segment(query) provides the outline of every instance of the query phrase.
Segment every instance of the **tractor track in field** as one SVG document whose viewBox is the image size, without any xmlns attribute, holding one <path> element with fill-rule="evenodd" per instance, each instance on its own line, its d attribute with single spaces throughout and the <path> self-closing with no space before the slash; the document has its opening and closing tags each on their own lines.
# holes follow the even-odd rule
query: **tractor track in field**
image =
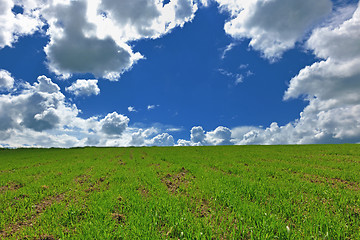
<svg viewBox="0 0 360 240">
<path fill-rule="evenodd" d="M 302 175 L 301 178 L 312 183 L 327 184 L 333 188 L 339 189 L 337 188 L 342 187 L 349 190 L 356 191 L 360 191 L 360 183 L 356 182 L 348 181 L 343 179 L 337 178 L 330 178 L 322 176 L 312 174 L 296 172 L 294 170 L 293 174 L 300 174 Z"/>
</svg>

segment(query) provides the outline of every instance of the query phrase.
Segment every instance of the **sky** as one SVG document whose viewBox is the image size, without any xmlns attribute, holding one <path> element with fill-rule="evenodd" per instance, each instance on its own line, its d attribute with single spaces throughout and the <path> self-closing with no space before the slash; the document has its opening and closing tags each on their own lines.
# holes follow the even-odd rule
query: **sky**
<svg viewBox="0 0 360 240">
<path fill-rule="evenodd" d="M 29 147 L 133 146 L 169 146 L 311 144 L 338 143 L 360 143 L 360 5 L 358 0 L 162 0 L 0 0 L 0 148 Z"/>
</svg>

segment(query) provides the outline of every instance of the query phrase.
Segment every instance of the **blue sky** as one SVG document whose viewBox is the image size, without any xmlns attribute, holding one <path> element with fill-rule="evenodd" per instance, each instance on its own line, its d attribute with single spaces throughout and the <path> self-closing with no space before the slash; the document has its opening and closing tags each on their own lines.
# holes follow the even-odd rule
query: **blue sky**
<svg viewBox="0 0 360 240">
<path fill-rule="evenodd" d="M 193 0 L 156 1 L 132 0 L 119 2 L 111 0 L 95 1 L 52 1 L 0 0 L 0 5 L 5 6 L 0 18 L 5 20 L 0 25 L 0 133 L 0 146 L 7 147 L 35 146 L 39 147 L 108 146 L 134 146 L 168 145 L 271 144 L 360 143 L 360 47 L 360 13 L 358 1 L 339 1 L 321 0 L 317 1 L 277 0 L 268 1 L 224 0 L 197 1 Z"/>
</svg>

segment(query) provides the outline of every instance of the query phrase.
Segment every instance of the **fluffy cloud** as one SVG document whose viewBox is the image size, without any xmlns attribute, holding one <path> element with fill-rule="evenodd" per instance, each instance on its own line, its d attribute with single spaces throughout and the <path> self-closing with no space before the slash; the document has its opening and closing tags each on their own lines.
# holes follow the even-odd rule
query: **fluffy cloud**
<svg viewBox="0 0 360 240">
<path fill-rule="evenodd" d="M 301 113 L 299 118 L 281 127 L 275 121 L 267 128 L 247 126 L 235 128 L 231 130 L 221 127 L 206 133 L 199 127 L 192 128 L 191 141 L 179 140 L 177 145 L 194 145 L 198 142 L 202 145 L 211 144 L 229 144 L 233 143 L 242 145 L 249 144 L 299 144 L 360 142 L 360 44 L 360 3 L 351 18 L 335 26 L 333 20 L 330 25 L 315 29 L 306 43 L 306 47 L 311 50 L 321 60 L 304 68 L 290 82 L 289 87 L 284 96 L 285 101 L 292 98 L 304 97 L 309 103 Z"/>
<path fill-rule="evenodd" d="M 100 90 L 97 84 L 98 82 L 98 80 L 89 80 L 79 79 L 69 87 L 66 88 L 66 91 L 70 92 L 75 95 L 78 96 L 85 96 L 98 95 L 100 92 Z"/>
<path fill-rule="evenodd" d="M 0 147 L 56 147 L 97 146 L 174 146 L 174 140 L 172 136 L 155 127 L 143 129 L 129 126 L 130 118 L 116 112 L 110 113 L 103 117 L 97 116 L 85 119 L 78 116 L 80 110 L 74 105 L 69 104 L 60 90 L 59 86 L 44 76 L 40 76 L 34 84 L 25 83 L 19 86 L 18 91 L 0 95 Z"/>
<path fill-rule="evenodd" d="M 177 142 L 177 146 L 192 146 L 213 145 L 232 145 L 232 134 L 231 130 L 225 127 L 221 126 L 217 127 L 214 131 L 205 132 L 201 126 L 196 126 L 191 129 L 190 134 L 190 141 L 185 140 L 180 138 Z"/>
<path fill-rule="evenodd" d="M 0 33 L 0 49 L 6 46 L 12 46 L 12 43 L 18 39 L 21 36 L 32 34 L 36 31 L 42 26 L 42 22 L 38 19 L 38 12 L 34 10 L 32 11 L 26 11 L 22 14 L 16 14 L 12 12 L 14 6 L 14 1 L 10 0 L 0 0 Z"/>
<path fill-rule="evenodd" d="M 28 84 L 24 86 L 25 89 L 18 95 L 0 95 L 0 112 L 2 123 L 0 129 L 0 131 L 10 131 L 15 129 L 19 130 L 24 129 L 28 129 L 39 132 L 56 128 L 61 121 L 66 122 L 67 117 L 72 117 L 77 115 L 78 111 L 75 107 L 66 105 L 64 101 L 64 95 L 59 92 L 59 87 L 55 84 L 51 82 L 51 80 L 43 76 L 40 76 L 37 83 L 32 86 Z"/>
<path fill-rule="evenodd" d="M 7 94 L 0 94 L 0 147 L 64 147 L 85 146 L 89 145 L 94 146 L 170 146 L 174 145 L 174 141 L 173 137 L 161 129 L 154 127 L 143 129 L 129 126 L 130 118 L 116 112 L 110 113 L 103 117 L 99 116 L 90 117 L 86 119 L 79 117 L 80 110 L 75 105 L 71 105 L 65 98 L 61 92 L 59 86 L 50 79 L 45 76 L 39 76 L 34 84 L 24 83 L 19 86 L 18 90 Z"/>
<path fill-rule="evenodd" d="M 273 123 L 266 129 L 253 127 L 241 128 L 235 128 L 232 131 L 236 144 L 299 144 L 360 142 L 360 49 L 360 3 L 357 9 L 351 18 L 335 26 L 333 21 L 331 25 L 315 29 L 305 45 L 321 60 L 301 70 L 298 75 L 291 79 L 289 86 L 284 96 L 284 99 L 296 98 L 304 96 L 309 102 L 309 104 L 300 114 L 300 118 L 291 123 L 279 127 L 277 123 Z"/>
<path fill-rule="evenodd" d="M 109 114 L 102 120 L 99 122 L 102 124 L 102 128 L 101 128 L 103 132 L 109 135 L 121 135 L 125 130 L 128 126 L 128 124 L 130 120 L 129 118 L 123 115 L 122 115 L 115 112 Z"/>
<path fill-rule="evenodd" d="M 0 70 L 0 90 L 11 90 L 9 89 L 13 88 L 14 83 L 14 79 L 8 71 L 1 69 Z"/>
<path fill-rule="evenodd" d="M 215 0 L 219 3 L 221 10 L 230 12 L 232 19 L 226 23 L 224 28 L 227 34 L 235 38 L 247 38 L 251 39 L 250 46 L 254 49 L 262 52 L 265 57 L 273 60 L 281 57 L 282 53 L 287 50 L 293 48 L 296 42 L 302 39 L 306 31 L 310 30 L 316 23 L 331 12 L 332 4 L 330 0 L 317 0 L 319 1 L 305 0 L 301 1 L 295 0 L 274 0 L 270 1 L 262 0 L 256 0 L 252 1 L 242 0 L 237 1 L 231 0 Z"/>
<path fill-rule="evenodd" d="M 302 115 L 302 120 L 312 116 L 313 122 L 313 128 L 321 132 L 322 135 L 330 135 L 332 138 L 345 140 L 353 137 L 359 133 L 358 127 L 360 126 L 359 121 L 360 117 L 359 113 L 360 101 L 359 91 L 360 91 L 360 18 L 360 3 L 357 9 L 354 13 L 352 18 L 335 27 L 324 27 L 315 30 L 309 39 L 307 43 L 308 48 L 312 49 L 317 57 L 325 59 L 316 63 L 301 70 L 299 74 L 291 80 L 290 85 L 285 95 L 285 99 L 294 98 L 303 95 L 310 101 L 309 106 L 304 111 Z"/>
<path fill-rule="evenodd" d="M 182 26 L 187 22 L 192 20 L 198 8 L 197 3 L 192 0 L 174 0 L 165 5 L 160 0 L 135 0 L 127 1 L 105 0 L 86 0 L 68 1 L 46 0 L 0 0 L 0 47 L 9 46 L 21 36 L 31 34 L 38 30 L 45 25 L 49 26 L 47 31 L 50 41 L 44 50 L 47 56 L 47 62 L 50 70 L 64 78 L 68 78 L 74 73 L 92 73 L 97 77 L 101 77 L 111 80 L 117 80 L 123 72 L 127 71 L 139 60 L 144 57 L 139 53 L 134 53 L 128 42 L 145 38 L 157 38 L 167 33 L 177 26 Z M 23 13 L 13 14 L 14 1 L 23 9 Z"/>
<path fill-rule="evenodd" d="M 113 34 L 114 38 L 119 38 L 127 40 L 133 40 L 143 38 L 156 38 L 168 32 L 176 26 L 182 26 L 186 21 L 191 21 L 197 9 L 197 4 L 192 0 L 173 0 L 164 6 L 163 1 L 155 0 L 136 0 L 128 1 L 102 0 L 96 10 L 102 13 L 103 19 L 101 26 L 108 24 L 117 29 L 117 32 L 107 33 L 108 34 Z"/>
<path fill-rule="evenodd" d="M 47 33 L 51 40 L 45 48 L 50 70 L 64 78 L 68 78 L 74 73 L 91 73 L 98 77 L 102 77 L 111 80 L 117 80 L 123 72 L 127 71 L 139 60 L 144 57 L 139 53 L 134 53 L 128 42 L 145 38 L 157 38 L 178 26 L 182 26 L 186 21 L 191 21 L 198 6 L 191 0 L 174 0 L 164 6 L 161 0 L 139 0 L 125 1 L 105 0 L 101 1 L 95 0 L 81 0 L 77 1 L 51 1 L 40 6 L 42 17 L 49 26 Z"/>
<path fill-rule="evenodd" d="M 93 73 L 95 76 L 107 78 L 111 80 L 115 80 L 119 77 L 121 73 L 129 69 L 137 60 L 141 58 L 141 54 L 134 54 L 129 46 L 125 44 L 118 44 L 110 37 L 100 38 L 96 36 L 96 25 L 90 22 L 87 15 L 88 5 L 88 1 L 72 1 L 69 3 L 64 3 L 52 4 L 43 10 L 43 15 L 50 25 L 47 33 L 50 37 L 50 42 L 45 48 L 50 69 L 57 74 L 67 77 L 74 73 Z"/>
<path fill-rule="evenodd" d="M 65 100 L 65 96 L 61 93 L 58 85 L 54 83 L 48 78 L 44 76 L 40 76 L 34 84 L 25 83 L 19 86 L 19 90 L 13 93 L 0 95 L 0 145 L 16 147 L 31 146 L 52 147 L 50 146 L 64 147 L 85 145 L 87 138 L 99 139 L 106 135 L 112 128 L 117 134 L 124 130 L 127 126 L 128 119 L 111 114 L 102 119 L 95 117 L 87 119 L 83 119 L 78 116 L 79 111 L 75 105 L 71 105 Z M 118 118 L 127 124 L 123 124 L 116 122 Z"/>
<path fill-rule="evenodd" d="M 206 142 L 210 145 L 231 145 L 231 130 L 225 127 L 221 126 L 219 126 L 213 131 L 207 132 L 206 135 Z"/>
<path fill-rule="evenodd" d="M 201 126 L 196 126 L 192 128 L 190 132 L 191 132 L 190 138 L 191 140 L 191 142 L 196 143 L 203 144 L 205 143 L 205 139 L 206 137 L 205 132 Z"/>
<path fill-rule="evenodd" d="M 157 146 L 173 146 L 174 144 L 174 140 L 173 136 L 172 136 L 167 133 L 163 133 L 154 137 L 151 141 L 152 141 L 152 145 Z"/>
</svg>

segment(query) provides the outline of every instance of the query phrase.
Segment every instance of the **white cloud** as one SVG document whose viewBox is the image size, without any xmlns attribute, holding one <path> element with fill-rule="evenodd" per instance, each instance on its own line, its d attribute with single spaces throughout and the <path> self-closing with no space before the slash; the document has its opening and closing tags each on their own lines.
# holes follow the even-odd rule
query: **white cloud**
<svg viewBox="0 0 360 240">
<path fill-rule="evenodd" d="M 8 71 L 1 69 L 0 70 L 0 90 L 9 90 L 13 88 L 14 83 L 14 79 Z"/>
<path fill-rule="evenodd" d="M 128 108 L 129 113 L 130 112 L 137 112 L 137 111 L 134 107 L 130 106 Z"/>
<path fill-rule="evenodd" d="M 163 5 L 163 1 L 153 0 L 137 0 L 127 1 L 103 0 L 98 6 L 98 10 L 106 15 L 101 26 L 106 24 L 111 25 L 112 28 L 116 28 L 118 32 L 107 32 L 102 34 L 112 35 L 114 39 L 118 38 L 127 40 L 134 40 L 142 38 L 157 38 L 166 33 L 177 26 L 183 26 L 184 23 L 192 20 L 197 9 L 197 4 L 192 0 L 173 0 L 164 6 Z"/>
<path fill-rule="evenodd" d="M 172 136 L 167 133 L 163 133 L 156 136 L 152 139 L 152 145 L 157 146 L 173 146 L 174 144 L 174 140 L 173 136 Z"/>
<path fill-rule="evenodd" d="M 156 109 L 154 108 L 161 106 L 159 105 L 148 105 L 147 108 L 147 110 L 151 110 Z"/>
<path fill-rule="evenodd" d="M 46 24 L 50 27 L 47 31 L 50 41 L 45 48 L 49 69 L 62 78 L 68 78 L 75 73 L 92 73 L 97 77 L 101 77 L 111 80 L 118 80 L 123 72 L 130 70 L 133 65 L 143 57 L 139 52 L 134 53 L 128 42 L 145 38 L 157 38 L 169 32 L 175 27 L 182 26 L 193 19 L 198 8 L 196 2 L 192 0 L 174 0 L 164 6 L 161 0 L 126 0 L 122 1 L 112 0 L 80 0 L 76 1 L 50 0 L 15 0 L 16 4 L 22 7 L 24 11 L 22 14 L 15 14 L 11 11 L 14 6 L 14 0 L 0 0 L 0 48 L 9 46 L 21 36 L 32 34 Z"/>
<path fill-rule="evenodd" d="M 100 121 L 100 123 L 102 126 L 102 131 L 108 135 L 121 135 L 126 129 L 130 120 L 129 118 L 123 115 L 114 112 L 109 114 L 106 117 Z"/>
<path fill-rule="evenodd" d="M 139 52 L 134 53 L 128 42 L 145 38 L 157 38 L 167 33 L 174 28 L 192 20 L 197 9 L 197 4 L 191 0 L 175 0 L 163 6 L 162 1 L 156 0 L 128 0 L 124 1 L 108 0 L 81 0 L 77 1 L 51 1 L 41 7 L 42 18 L 50 25 L 47 33 L 51 40 L 45 48 L 50 70 L 64 78 L 68 78 L 74 73 L 91 73 L 98 77 L 102 77 L 111 80 L 118 80 L 122 73 L 131 69 L 134 64 L 143 57 Z"/>
<path fill-rule="evenodd" d="M 176 142 L 176 146 L 196 146 L 195 144 L 190 141 L 189 141 L 182 139 L 178 139 L 177 144 Z"/>
<path fill-rule="evenodd" d="M 77 96 L 85 96 L 98 95 L 100 92 L 100 90 L 97 84 L 98 82 L 98 80 L 92 79 L 94 80 L 90 80 L 78 79 L 78 80 L 71 85 L 71 86 L 66 88 L 66 92 L 67 91 Z"/>
<path fill-rule="evenodd" d="M 229 72 L 223 69 L 219 69 L 218 71 L 223 75 L 230 78 L 234 79 L 234 81 L 235 85 L 236 85 L 243 82 L 244 78 L 244 76 L 242 74 Z"/>
<path fill-rule="evenodd" d="M 241 64 L 239 67 L 239 69 L 247 69 L 249 66 L 249 64 Z"/>
<path fill-rule="evenodd" d="M 294 98 L 303 94 L 311 98 L 315 97 L 321 100 L 328 100 L 344 102 L 358 102 L 359 98 L 357 93 L 360 88 L 359 80 L 360 78 L 360 45 L 358 44 L 360 40 L 360 5 L 352 19 L 346 21 L 338 27 L 334 28 L 327 27 L 316 29 L 308 40 L 307 44 L 308 48 L 312 49 L 316 55 L 324 60 L 316 63 L 301 70 L 299 74 L 291 80 L 289 88 L 285 95 L 285 99 Z"/>
<path fill-rule="evenodd" d="M 143 57 L 138 53 L 133 53 L 130 47 L 124 43 L 118 43 L 110 37 L 100 38 L 96 36 L 96 25 L 90 22 L 87 15 L 88 5 L 88 1 L 71 1 L 70 3 L 52 4 L 48 8 L 44 9 L 43 13 L 49 24 L 49 28 L 47 33 L 50 37 L 50 42 L 45 48 L 50 69 L 57 74 L 67 78 L 73 73 L 93 73 L 95 76 L 107 78 L 111 80 L 115 80 L 119 78 L 121 73 L 130 69 L 133 64 Z"/>
<path fill-rule="evenodd" d="M 285 93 L 284 99 L 303 97 L 309 101 L 309 105 L 300 113 L 300 118 L 295 121 L 279 127 L 277 123 L 274 123 L 269 127 L 265 129 L 256 127 L 236 128 L 231 131 L 236 144 L 301 144 L 324 143 L 348 143 L 360 142 L 360 44 L 360 3 L 357 9 L 351 18 L 337 25 L 332 21 L 326 26 L 315 29 L 306 43 L 307 48 L 313 51 L 320 60 L 313 64 L 302 69 L 290 82 L 289 87 Z M 336 18 L 337 20 L 345 17 Z"/>
<path fill-rule="evenodd" d="M 205 132 L 201 126 L 195 126 L 191 129 L 190 134 L 190 141 L 185 140 L 180 138 L 177 142 L 177 146 L 192 146 L 213 145 L 231 145 L 233 144 L 233 140 L 231 134 L 232 134 L 231 130 L 225 127 L 221 126 L 217 127 L 214 131 Z"/>
<path fill-rule="evenodd" d="M 235 43 L 230 43 L 230 44 L 226 46 L 226 47 L 223 51 L 221 55 L 221 59 L 225 59 L 227 53 L 233 49 L 236 45 Z"/>
<path fill-rule="evenodd" d="M 36 31 L 43 25 L 38 16 L 38 12 L 34 10 L 30 12 L 25 10 L 23 14 L 15 14 L 11 11 L 14 6 L 14 1 L 10 0 L 0 0 L 0 44 L 0 49 L 6 46 L 12 46 L 12 43 L 16 41 L 19 37 L 32 34 Z"/>
<path fill-rule="evenodd" d="M 192 128 L 190 132 L 191 132 L 190 138 L 193 143 L 205 144 L 205 139 L 206 137 L 205 132 L 201 126 L 196 126 Z"/>
<path fill-rule="evenodd" d="M 25 129 L 29 129 L 40 132 L 42 131 L 56 128 L 60 122 L 65 122 L 70 117 L 76 116 L 78 113 L 77 107 L 66 105 L 64 99 L 65 99 L 64 95 L 59 92 L 59 87 L 55 84 L 51 82 L 51 80 L 43 76 L 38 78 L 38 82 L 32 86 L 28 84 L 25 85 L 23 91 L 18 95 L 14 95 L 10 94 L 6 95 L 0 95 L 0 112 L 2 123 L 0 129 L 0 131 L 9 131 L 14 129 L 18 130 Z"/>
<path fill-rule="evenodd" d="M 317 22 L 331 11 L 331 2 L 327 0 L 314 1 L 278 0 L 267 1 L 263 0 L 248 1 L 242 0 L 217 0 L 223 10 L 231 13 L 232 17 L 225 25 L 226 32 L 236 38 L 249 38 L 251 46 L 272 60 L 280 57 L 283 52 L 293 47 L 296 42 L 303 40 L 304 34 L 312 33 L 304 46 L 312 52 L 321 60 L 304 68 L 291 81 L 283 99 L 305 97 L 309 104 L 295 121 L 280 127 L 275 121 L 268 128 L 256 127 L 239 127 L 231 130 L 221 126 L 212 131 L 206 132 L 200 127 L 195 127 L 191 130 L 190 141 L 179 139 L 177 145 L 261 144 L 282 144 L 348 142 L 360 142 L 360 98 L 359 94 L 360 64 L 360 6 L 354 13 L 352 7 L 344 8 L 334 12 L 327 21 L 311 32 Z M 0 26 L 2 30 L 0 34 L 0 47 L 9 46 L 20 36 L 33 33 L 42 25 L 39 16 L 49 25 L 48 34 L 50 41 L 45 49 L 50 69 L 56 73 L 65 77 L 75 73 L 90 73 L 112 80 L 118 79 L 123 72 L 128 70 L 142 57 L 140 53 L 134 53 L 128 42 L 134 40 L 159 37 L 176 27 L 192 20 L 197 9 L 197 4 L 192 1 L 175 0 L 163 6 L 161 1 L 145 1 L 141 0 L 127 1 L 51 1 L 17 0 L 24 8 L 24 14 L 12 14 L 13 1 L 0 0 Z M 23 84 L 18 91 L 0 95 L 0 146 L 57 146 L 61 147 L 91 145 L 104 146 L 155 145 L 174 145 L 174 138 L 162 129 L 151 128 L 145 129 L 129 126 L 129 118 L 116 112 L 107 115 L 84 119 L 78 116 L 79 111 L 76 106 L 67 102 L 58 85 L 45 76 L 40 76 L 34 84 Z M 11 74 L 2 70 L 0 78 L 0 87 L 9 90 L 15 85 Z M 117 15 L 115 11 L 122 11 L 125 5 L 127 10 L 122 16 Z M 148 110 L 154 109 L 160 105 L 149 105 Z M 224 70 L 223 75 L 235 77 Z"/>
<path fill-rule="evenodd" d="M 60 91 L 60 90 L 59 86 L 51 81 L 51 79 L 46 77 L 47 76 L 42 75 L 37 78 L 38 83 L 34 83 L 34 87 L 40 92 L 49 93 L 55 93 Z"/>
<path fill-rule="evenodd" d="M 206 135 L 206 142 L 211 145 L 232 145 L 231 138 L 231 130 L 225 127 L 221 126 L 219 126 L 213 131 L 207 132 Z"/>
<path fill-rule="evenodd" d="M 332 4 L 330 0 L 320 0 L 316 1 L 310 0 L 271 0 L 273 1 L 259 0 L 250 1 L 244 0 L 215 0 L 219 3 L 221 11 L 229 11 L 232 17 L 226 24 L 224 28 L 227 34 L 235 38 L 249 38 L 251 40 L 249 45 L 254 49 L 262 52 L 264 57 L 274 60 L 280 57 L 284 51 L 293 48 L 296 42 L 301 40 L 306 32 L 310 30 L 314 25 L 331 12 Z"/>
<path fill-rule="evenodd" d="M 61 93 L 58 85 L 54 83 L 48 78 L 44 76 L 40 76 L 34 84 L 25 83 L 19 86 L 18 91 L 7 94 L 0 94 L 0 146 L 22 147 L 26 146 L 49 147 L 68 147 L 89 145 L 106 146 L 117 143 L 125 147 L 129 141 L 129 137 L 128 118 L 115 112 L 107 115 L 103 118 L 97 117 L 93 117 L 86 119 L 78 117 L 79 111 L 75 105 L 72 105 L 65 100 L 65 96 Z"/>
<path fill-rule="evenodd" d="M 138 132 L 132 133 L 131 138 L 131 140 L 129 144 L 132 146 L 144 146 L 146 145 L 145 141 L 146 137 L 144 131 L 141 129 L 140 128 Z"/>
</svg>

